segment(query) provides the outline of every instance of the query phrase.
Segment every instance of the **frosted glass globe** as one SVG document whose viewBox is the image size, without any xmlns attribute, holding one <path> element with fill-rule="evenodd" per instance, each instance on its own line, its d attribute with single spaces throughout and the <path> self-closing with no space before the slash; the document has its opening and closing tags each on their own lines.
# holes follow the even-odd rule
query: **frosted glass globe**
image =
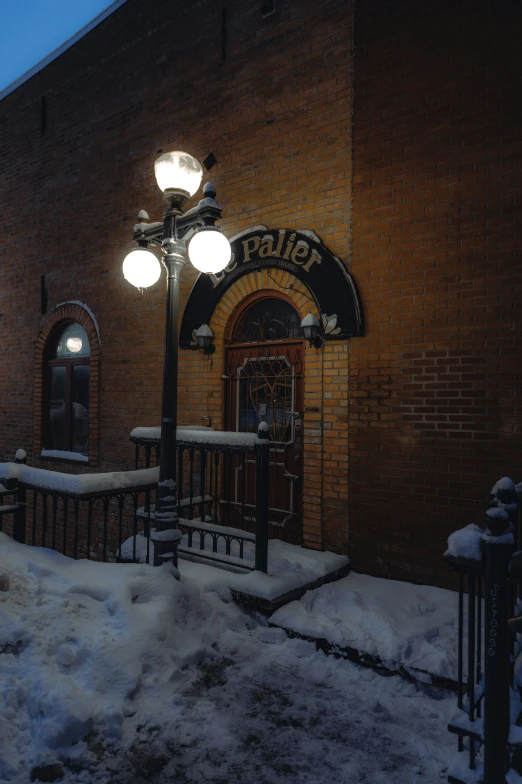
<svg viewBox="0 0 522 784">
<path fill-rule="evenodd" d="M 157 158 L 154 165 L 157 182 L 160 189 L 164 192 L 170 189 L 185 191 L 190 196 L 194 195 L 199 188 L 203 173 L 202 167 L 198 160 L 189 154 L 179 151 L 165 153 Z"/>
<path fill-rule="evenodd" d="M 154 253 L 148 249 L 139 247 L 132 250 L 126 257 L 123 263 L 123 274 L 126 280 L 138 288 L 147 288 L 155 284 L 159 279 L 161 272 L 161 265 Z"/>
<path fill-rule="evenodd" d="M 81 338 L 77 337 L 69 337 L 66 341 L 66 346 L 68 350 L 72 353 L 77 353 L 82 350 L 83 344 Z"/>
<path fill-rule="evenodd" d="M 231 255 L 231 247 L 227 238 L 217 229 L 212 227 L 208 227 L 200 230 L 192 237 L 188 246 L 188 254 L 191 262 L 196 269 L 201 272 L 213 274 L 220 272 L 227 266 L 230 261 Z"/>
</svg>

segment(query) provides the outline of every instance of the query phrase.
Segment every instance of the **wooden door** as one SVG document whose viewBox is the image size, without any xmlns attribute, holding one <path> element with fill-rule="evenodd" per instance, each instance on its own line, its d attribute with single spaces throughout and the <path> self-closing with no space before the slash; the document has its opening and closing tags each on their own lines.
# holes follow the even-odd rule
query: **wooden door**
<svg viewBox="0 0 522 784">
<path fill-rule="evenodd" d="M 260 422 L 268 422 L 271 444 L 270 453 L 269 536 L 297 544 L 302 544 L 302 455 L 303 371 L 304 348 L 303 341 L 292 341 L 230 346 L 227 350 L 227 396 L 228 430 L 256 433 Z M 246 521 L 252 529 L 255 518 L 255 458 L 249 455 L 247 460 L 237 465 L 232 481 L 238 495 L 246 487 Z"/>
</svg>

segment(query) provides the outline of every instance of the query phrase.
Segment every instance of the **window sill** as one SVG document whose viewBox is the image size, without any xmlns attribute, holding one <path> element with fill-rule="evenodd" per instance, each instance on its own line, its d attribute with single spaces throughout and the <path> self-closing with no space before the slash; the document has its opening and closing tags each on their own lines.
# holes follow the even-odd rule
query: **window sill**
<svg viewBox="0 0 522 784">
<path fill-rule="evenodd" d="M 88 463 L 89 459 L 87 455 L 80 453 L 68 451 L 42 449 L 39 458 L 72 462 Z"/>
</svg>

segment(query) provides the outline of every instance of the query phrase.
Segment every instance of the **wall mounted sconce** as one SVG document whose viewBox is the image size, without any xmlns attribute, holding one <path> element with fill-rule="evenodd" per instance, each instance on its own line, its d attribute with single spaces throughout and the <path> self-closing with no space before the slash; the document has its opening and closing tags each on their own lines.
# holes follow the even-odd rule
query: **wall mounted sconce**
<svg viewBox="0 0 522 784">
<path fill-rule="evenodd" d="M 320 348 L 323 342 L 323 336 L 322 338 L 319 319 L 314 314 L 310 313 L 301 321 L 301 327 L 304 336 L 311 346 L 316 348 Z"/>
<path fill-rule="evenodd" d="M 215 352 L 214 337 L 213 332 L 207 324 L 203 324 L 196 330 L 195 334 L 199 348 L 203 348 L 204 354 L 209 355 L 213 354 Z"/>
</svg>

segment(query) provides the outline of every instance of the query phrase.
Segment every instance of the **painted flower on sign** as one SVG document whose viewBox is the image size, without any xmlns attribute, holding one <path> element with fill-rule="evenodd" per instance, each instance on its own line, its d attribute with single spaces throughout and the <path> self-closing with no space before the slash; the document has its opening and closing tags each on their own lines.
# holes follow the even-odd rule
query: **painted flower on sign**
<svg viewBox="0 0 522 784">
<path fill-rule="evenodd" d="M 323 327 L 325 335 L 332 334 L 330 335 L 338 334 L 342 331 L 337 325 L 337 314 L 333 314 L 329 316 L 323 313 L 321 317 L 322 317 Z"/>
</svg>

